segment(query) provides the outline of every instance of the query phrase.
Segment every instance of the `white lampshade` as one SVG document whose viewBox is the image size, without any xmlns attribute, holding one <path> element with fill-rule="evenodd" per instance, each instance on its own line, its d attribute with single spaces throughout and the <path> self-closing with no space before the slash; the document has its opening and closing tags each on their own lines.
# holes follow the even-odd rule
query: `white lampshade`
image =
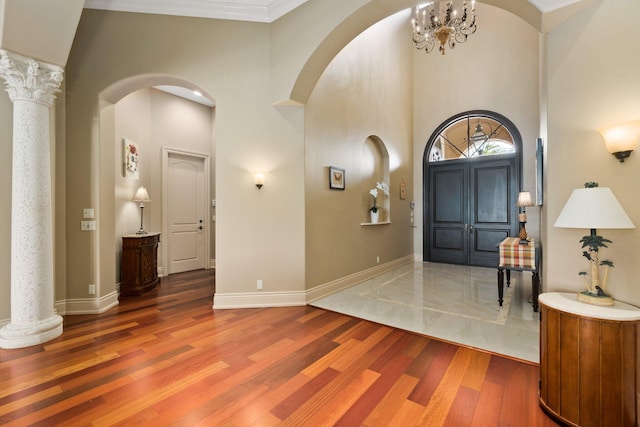
<svg viewBox="0 0 640 427">
<path fill-rule="evenodd" d="M 145 187 L 142 186 L 138 188 L 138 189 L 132 200 L 136 202 L 150 202 L 151 200 Z"/>
<path fill-rule="evenodd" d="M 605 229 L 626 229 L 635 228 L 635 226 L 625 212 L 612 191 L 608 188 L 594 187 L 596 188 L 583 188 L 574 190 L 563 208 L 554 225 L 555 227 L 566 228 Z"/>
<path fill-rule="evenodd" d="M 527 207 L 534 206 L 530 192 L 520 192 L 518 196 L 518 199 L 516 205 L 518 207 Z"/>
</svg>

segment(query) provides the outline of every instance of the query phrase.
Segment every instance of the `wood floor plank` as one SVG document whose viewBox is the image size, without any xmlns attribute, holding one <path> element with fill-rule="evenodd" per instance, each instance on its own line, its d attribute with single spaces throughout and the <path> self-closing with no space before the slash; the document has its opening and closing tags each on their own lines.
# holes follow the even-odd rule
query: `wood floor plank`
<svg viewBox="0 0 640 427">
<path fill-rule="evenodd" d="M 446 419 L 444 421 L 443 426 L 457 427 L 462 426 L 471 426 L 478 402 L 480 393 L 479 391 L 471 389 L 465 386 L 461 386 L 456 393 L 454 400 L 447 413 Z"/>
<path fill-rule="evenodd" d="M 100 315 L 64 316 L 64 334 L 48 343 L 23 349 L 0 350 L 0 425 L 15 426 L 198 426 L 326 426 L 384 426 L 443 425 L 551 427 L 556 425 L 540 408 L 537 401 L 538 366 L 517 361 L 310 306 L 257 309 L 212 310 L 215 282 L 214 272 L 203 270 L 164 277 L 157 288 L 138 297 L 122 298 L 118 306 Z"/>
<path fill-rule="evenodd" d="M 388 426 L 393 425 L 392 420 L 401 409 L 407 400 L 408 395 L 415 387 L 418 381 L 417 378 L 403 374 L 398 379 L 388 390 L 384 397 L 378 403 L 366 416 L 362 425 L 371 426 Z M 422 408 L 416 418 L 421 414 L 424 407 L 419 405 Z"/>
<path fill-rule="evenodd" d="M 458 348 L 428 403 L 424 411 L 423 420 L 427 419 L 431 422 L 435 422 L 439 425 L 443 425 L 457 395 L 458 395 L 461 384 L 474 357 L 474 351 L 466 348 Z"/>
<path fill-rule="evenodd" d="M 462 385 L 477 391 L 480 391 L 485 378 L 486 374 L 491 358 L 490 354 L 476 351 L 470 366 L 463 379 Z"/>
</svg>

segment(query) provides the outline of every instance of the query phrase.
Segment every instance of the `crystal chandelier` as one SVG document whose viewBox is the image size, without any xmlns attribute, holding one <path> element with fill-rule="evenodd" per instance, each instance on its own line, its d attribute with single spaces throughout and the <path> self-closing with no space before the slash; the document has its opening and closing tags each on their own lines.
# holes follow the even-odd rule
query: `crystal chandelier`
<svg viewBox="0 0 640 427">
<path fill-rule="evenodd" d="M 432 51 L 435 45 L 436 40 L 440 43 L 439 50 L 444 56 L 445 53 L 445 44 L 454 49 L 456 43 L 462 43 L 466 41 L 468 36 L 476 32 L 475 0 L 471 4 L 471 11 L 470 16 L 468 13 L 467 2 L 463 1 L 463 8 L 462 15 L 459 16 L 458 10 L 454 10 L 452 0 L 446 3 L 445 8 L 441 8 L 440 4 L 445 2 L 431 2 L 422 7 L 417 6 L 415 10 L 415 16 L 412 20 L 413 34 L 413 39 L 417 49 L 423 49 L 428 53 Z"/>
</svg>

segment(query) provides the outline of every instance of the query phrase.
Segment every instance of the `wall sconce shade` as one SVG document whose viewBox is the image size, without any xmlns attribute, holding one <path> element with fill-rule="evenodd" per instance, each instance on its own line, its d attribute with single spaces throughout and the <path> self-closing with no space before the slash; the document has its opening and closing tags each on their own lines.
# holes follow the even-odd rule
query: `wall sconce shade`
<svg viewBox="0 0 640 427">
<path fill-rule="evenodd" d="M 602 129 L 599 132 L 605 140 L 605 145 L 608 151 L 613 155 L 621 162 L 630 156 L 631 152 L 636 149 L 640 140 L 640 120 L 638 121 L 630 122 L 623 124 Z"/>
<path fill-rule="evenodd" d="M 267 175 L 263 172 L 256 172 L 258 173 L 254 173 L 254 182 L 257 188 L 260 189 L 261 189 L 264 184 L 266 176 Z"/>
<path fill-rule="evenodd" d="M 141 212 L 140 223 L 140 227 L 136 234 L 142 235 L 147 234 L 143 227 L 143 211 L 145 202 L 152 202 L 145 187 L 141 186 L 136 192 L 132 200 L 139 203 L 140 208 Z"/>
</svg>

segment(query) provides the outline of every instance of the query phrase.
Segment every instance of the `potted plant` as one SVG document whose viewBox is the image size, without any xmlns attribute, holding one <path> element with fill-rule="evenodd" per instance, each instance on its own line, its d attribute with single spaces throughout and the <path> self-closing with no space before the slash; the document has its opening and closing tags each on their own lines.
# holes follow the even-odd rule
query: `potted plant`
<svg viewBox="0 0 640 427">
<path fill-rule="evenodd" d="M 375 187 L 370 190 L 369 193 L 373 198 L 373 206 L 369 209 L 371 217 L 371 223 L 377 223 L 379 219 L 379 214 L 381 207 L 377 205 L 377 201 L 380 190 L 384 195 L 389 196 L 389 189 L 388 185 L 384 182 L 376 182 Z"/>
</svg>

